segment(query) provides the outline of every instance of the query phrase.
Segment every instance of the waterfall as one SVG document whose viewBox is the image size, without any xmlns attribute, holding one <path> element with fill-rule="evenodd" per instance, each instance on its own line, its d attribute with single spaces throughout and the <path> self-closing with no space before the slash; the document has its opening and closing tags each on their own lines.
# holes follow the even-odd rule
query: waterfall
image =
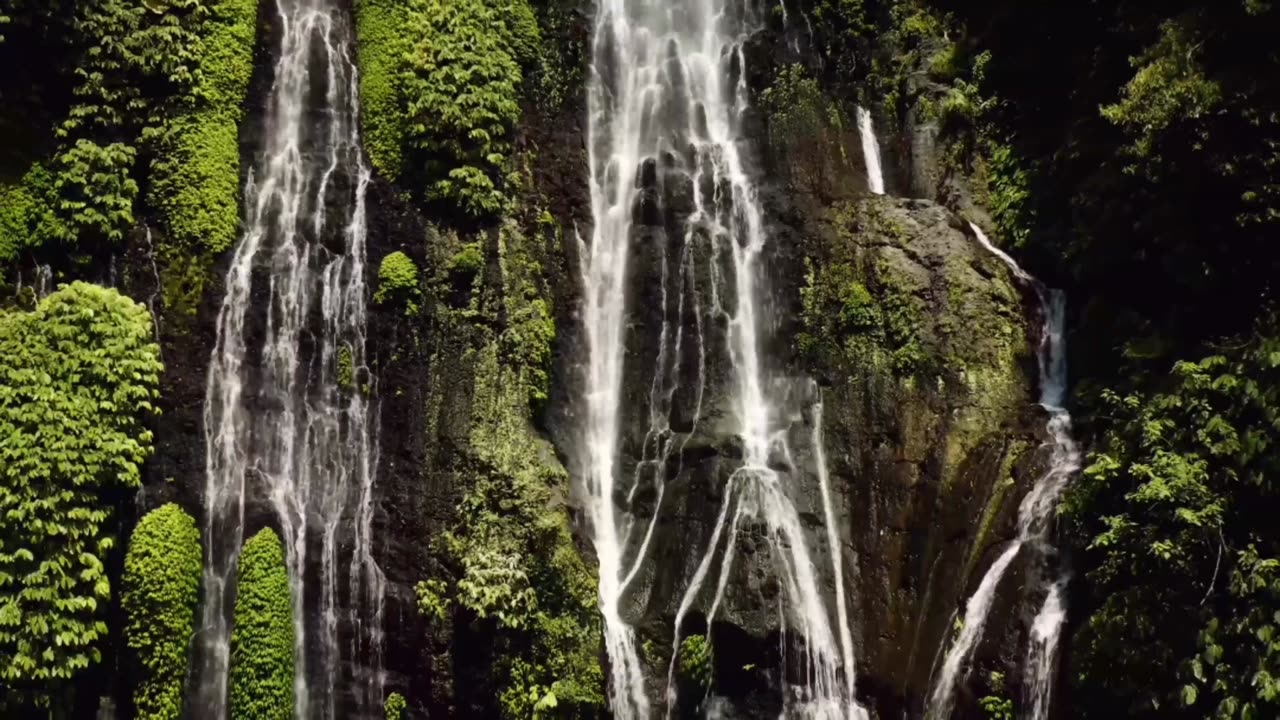
<svg viewBox="0 0 1280 720">
<path fill-rule="evenodd" d="M 1040 380 L 1040 403 L 1049 414 L 1046 428 L 1052 446 L 1049 466 L 1020 504 L 1017 523 L 1018 535 L 986 572 L 977 590 L 967 603 L 961 632 L 948 651 L 930 696 L 927 717 L 933 720 L 945 720 L 951 713 L 957 681 L 980 640 L 999 584 L 1014 558 L 1027 546 L 1043 557 L 1049 552 L 1047 534 L 1057 502 L 1070 479 L 1081 468 L 1081 453 L 1071 434 L 1071 418 L 1065 408 L 1066 374 L 1064 326 L 1065 298 L 1061 292 L 1049 289 L 1019 267 L 1012 258 L 992 244 L 981 229 L 969 223 L 980 244 L 1007 265 L 1016 277 L 1033 288 L 1040 302 L 1044 320 L 1037 354 Z M 1060 626 L 1065 614 L 1061 582 L 1046 581 L 1046 603 L 1032 627 L 1030 655 L 1034 659 L 1027 664 L 1028 684 L 1043 693 L 1043 707 L 1037 702 L 1036 720 L 1043 720 L 1048 711 L 1048 693 Z"/>
<path fill-rule="evenodd" d="M 1066 614 L 1065 597 L 1066 581 L 1064 577 L 1051 585 L 1041 609 L 1034 618 L 1031 628 L 1026 666 L 1024 672 L 1024 688 L 1030 710 L 1027 716 L 1031 720 L 1048 720 L 1052 687 L 1056 665 L 1058 644 L 1063 623 Z"/>
<path fill-rule="evenodd" d="M 373 378 L 366 365 L 366 190 L 370 176 L 359 146 L 357 74 L 351 53 L 353 33 L 336 0 L 277 0 L 279 46 L 263 136 L 262 153 L 246 182 L 244 231 L 228 268 L 207 383 L 204 419 L 206 446 L 205 534 L 206 558 L 198 716 L 218 720 L 227 717 L 230 615 L 234 603 L 236 562 L 245 533 L 246 508 L 268 510 L 284 542 L 292 594 L 295 631 L 295 717 L 335 719 L 339 686 L 356 685 L 357 700 L 375 708 L 381 701 L 381 641 L 383 577 L 371 554 L 372 486 L 377 459 Z M 352 625 L 351 661 L 363 654 L 371 659 L 372 678 L 343 678 L 338 622 Z M 339 617 L 344 600 L 351 613 Z"/>
<path fill-rule="evenodd" d="M 856 110 L 857 123 L 866 167 L 869 188 L 872 193 L 881 195 L 885 193 L 885 188 L 878 141 L 874 131 L 873 121 L 870 112 L 859 105 Z"/>
<path fill-rule="evenodd" d="M 788 421 L 770 394 L 758 336 L 766 302 L 761 257 L 768 240 L 759 196 L 741 153 L 740 123 L 748 102 L 743 41 L 762 24 L 751 4 L 713 0 L 601 1 L 595 24 L 591 80 L 588 91 L 588 142 L 593 228 L 589 242 L 582 241 L 583 319 L 588 356 L 584 393 L 586 409 L 581 484 L 599 565 L 599 596 L 610 663 L 609 700 L 615 718 L 650 718 L 651 700 L 633 630 L 623 616 L 623 595 L 642 567 L 659 512 L 647 523 L 637 523 L 618 503 L 623 497 L 629 507 L 643 472 L 652 479 L 661 505 L 665 464 L 681 447 L 666 418 L 685 346 L 684 302 L 698 302 L 692 247 L 709 257 L 709 307 L 693 307 L 698 384 L 704 383 L 703 311 L 726 330 L 733 413 L 742 447 L 741 466 L 729 478 L 711 539 L 679 605 L 666 698 L 668 712 L 675 703 L 674 672 L 682 619 L 697 603 L 719 555 L 720 560 L 707 618 L 710 623 L 722 603 L 733 563 L 734 536 L 747 522 L 764 525 L 784 592 L 779 621 L 784 630 L 803 641 L 799 686 L 783 688 L 787 716 L 844 717 L 863 715 L 855 700 L 852 638 L 843 589 L 841 550 L 825 467 L 819 467 L 824 519 L 838 598 L 833 619 L 823 594 L 820 573 L 794 501 L 793 460 L 784 435 Z M 659 163 L 686 180 L 690 196 L 676 274 L 677 328 L 670 327 L 667 249 L 661 246 L 663 324 L 650 400 L 650 425 L 635 478 L 618 478 L 629 253 Z M 821 405 L 818 401 L 812 418 L 820 466 Z M 693 414 L 696 425 L 703 397 L 699 386 Z"/>
<path fill-rule="evenodd" d="M 150 226 L 145 226 L 146 251 L 152 275 L 153 289 L 146 302 L 147 306 L 152 318 L 154 338 L 158 347 L 162 346 L 161 340 L 162 318 L 157 309 L 157 300 L 163 291 L 163 287 L 157 265 Z"/>
</svg>

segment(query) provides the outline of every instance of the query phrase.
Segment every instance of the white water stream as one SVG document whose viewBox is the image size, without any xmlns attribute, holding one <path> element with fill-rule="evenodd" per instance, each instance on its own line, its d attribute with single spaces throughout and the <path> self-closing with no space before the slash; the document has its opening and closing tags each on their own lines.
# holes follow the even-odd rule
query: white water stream
<svg viewBox="0 0 1280 720">
<path fill-rule="evenodd" d="M 881 195 L 885 194 L 885 188 L 878 141 L 874 129 L 872 117 L 868 110 L 860 106 L 856 110 L 857 122 L 866 168 L 869 188 L 872 193 Z"/>
<path fill-rule="evenodd" d="M 981 245 L 1007 265 L 1018 279 L 1031 285 L 1040 301 L 1044 318 L 1038 357 L 1041 390 L 1039 403 L 1050 413 L 1046 427 L 1052 444 L 1049 467 L 1019 505 L 1017 537 L 1002 553 L 987 571 L 974 594 L 967 603 L 961 632 L 948 651 L 929 698 L 927 717 L 931 720 L 946 720 L 951 714 L 956 686 L 981 638 L 999 585 L 1011 563 L 1024 547 L 1031 547 L 1043 553 L 1048 541 L 1047 535 L 1058 500 L 1069 481 L 1081 467 L 1081 453 L 1071 434 L 1071 417 L 1065 409 L 1066 373 L 1064 336 L 1065 302 L 1062 293 L 1048 289 L 1019 267 L 1013 259 L 992 244 L 981 229 L 969 223 Z M 1045 605 L 1036 618 L 1031 633 L 1030 658 L 1026 666 L 1026 684 L 1032 691 L 1035 720 L 1043 720 L 1047 713 L 1052 671 L 1055 661 L 1058 636 L 1065 613 L 1062 582 L 1047 581 Z"/>
<path fill-rule="evenodd" d="M 373 379 L 366 366 L 365 195 L 370 176 L 360 150 L 358 131 L 358 77 L 351 53 L 354 41 L 350 23 L 335 0 L 276 0 L 279 45 L 259 160 L 245 188 L 246 227 L 231 259 L 208 378 L 204 417 L 206 444 L 206 562 L 202 636 L 203 656 L 195 716 L 216 720 L 227 717 L 230 625 L 238 555 L 245 535 L 246 506 L 270 509 L 285 546 L 295 623 L 295 717 L 328 720 L 340 716 L 336 698 L 342 686 L 355 686 L 356 700 L 369 709 L 381 705 L 383 577 L 371 554 L 372 492 L 377 457 Z M 343 678 L 341 668 L 361 658 L 372 662 L 371 678 Z M 351 626 L 352 646 L 339 647 L 339 622 Z"/>
<path fill-rule="evenodd" d="M 617 470 L 627 315 L 627 266 L 634 234 L 634 211 L 641 194 L 640 169 L 664 156 L 685 157 L 694 197 L 679 264 L 680 319 L 694 278 L 689 248 L 710 243 L 710 315 L 726 320 L 732 403 L 742 445 L 742 463 L 729 480 L 710 542 L 682 600 L 675 622 L 677 647 L 683 616 L 704 599 L 704 585 L 720 559 L 706 615 L 710 623 L 722 603 L 732 567 L 735 534 L 747 521 L 763 525 L 785 593 L 779 620 L 784 629 L 804 642 L 796 673 L 804 682 L 783 689 L 787 717 L 846 718 L 863 714 L 854 699 L 853 647 L 843 587 L 841 549 L 821 451 L 821 404 L 813 420 L 827 541 L 830 547 L 837 600 L 834 614 L 827 608 L 820 575 L 795 506 L 793 479 L 773 468 L 794 467 L 785 434 L 790 422 L 769 396 L 758 337 L 763 307 L 761 255 L 768 241 L 757 191 L 740 153 L 740 123 L 748 104 L 743 43 L 761 24 L 751 4 L 713 0 L 601 0 L 596 20 L 589 102 L 590 183 L 594 226 L 589 243 L 583 242 L 584 324 L 589 356 L 585 393 L 587 412 L 582 483 L 600 570 L 599 596 L 610 663 L 609 700 L 616 719 L 648 719 L 656 710 L 652 688 L 647 687 L 634 631 L 622 616 L 623 595 L 643 564 L 658 515 L 641 524 L 617 506 L 618 496 L 633 497 L 639 480 L 620 481 Z M 650 426 L 640 467 L 663 466 L 674 452 L 666 413 L 674 387 L 664 368 L 680 355 L 686 327 L 673 330 L 664 323 L 650 402 Z M 698 334 L 698 383 L 703 382 L 704 363 L 701 320 L 690 330 Z M 669 681 L 664 699 L 669 713 L 676 701 L 674 683 Z M 662 304 L 667 318 L 667 268 L 664 254 Z M 662 504 L 661 472 L 655 471 L 658 505 Z M 695 417 L 701 412 L 702 389 L 698 388 Z"/>
</svg>

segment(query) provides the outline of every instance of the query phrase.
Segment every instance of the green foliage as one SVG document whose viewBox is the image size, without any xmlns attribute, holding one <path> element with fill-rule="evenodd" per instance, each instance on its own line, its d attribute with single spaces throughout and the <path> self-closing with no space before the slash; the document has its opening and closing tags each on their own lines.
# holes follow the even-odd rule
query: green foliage
<svg viewBox="0 0 1280 720">
<path fill-rule="evenodd" d="M 421 295 L 419 285 L 419 273 L 416 263 L 407 255 L 399 250 L 384 257 L 379 267 L 379 285 L 375 293 L 375 303 L 391 302 L 403 305 L 408 316 L 415 316 L 419 311 L 418 303 Z"/>
<path fill-rule="evenodd" d="M 55 157 L 54 190 L 57 196 L 51 217 L 44 227 L 53 238 L 70 243 L 85 237 L 99 237 L 119 242 L 133 222 L 133 204 L 138 192 L 138 185 L 131 175 L 136 155 L 134 147 L 120 143 L 101 146 L 89 140 L 81 139 Z"/>
<path fill-rule="evenodd" d="M 125 636 L 135 668 L 134 703 L 139 720 L 175 720 L 181 717 L 183 687 L 186 679 L 192 639 L 196 631 L 196 614 L 202 570 L 200 534 L 193 519 L 177 505 L 167 504 L 147 514 L 140 522 L 131 537 L 125 561 L 122 602 L 127 618 Z"/>
<path fill-rule="evenodd" d="M 107 631 L 103 612 L 111 592 L 103 561 L 115 542 L 109 531 L 110 505 L 103 500 L 108 493 L 136 488 L 140 483 L 140 466 L 152 450 L 152 434 L 143 425 L 144 416 L 153 412 L 161 368 L 158 348 L 152 341 L 151 320 L 145 308 L 112 290 L 75 282 L 42 300 L 33 312 L 0 312 L 0 493 L 0 675 L 11 702 L 47 706 L 82 671 L 101 659 L 100 644 Z"/>
<path fill-rule="evenodd" d="M 520 116 L 520 93 L 526 68 L 536 64 L 540 42 L 539 23 L 526 0 L 503 4 L 492 0 L 414 0 L 406 6 L 380 0 L 361 0 L 356 13 L 362 42 L 362 97 L 365 102 L 364 120 L 373 164 L 390 178 L 422 182 L 426 200 L 448 203 L 475 217 L 493 217 L 506 207 L 505 184 L 512 139 Z"/>
<path fill-rule="evenodd" d="M 360 92 L 364 145 L 373 167 L 389 180 L 396 181 L 404 170 L 404 149 L 407 123 L 404 116 L 404 104 L 401 99 L 399 74 L 408 50 L 410 4 L 401 0 L 356 0 L 356 22 L 359 42 Z"/>
<path fill-rule="evenodd" d="M 0 264 L 12 262 L 23 250 L 42 245 L 44 238 L 42 224 L 49 212 L 50 205 L 53 200 L 53 179 L 45 167 L 38 163 L 31 166 L 19 182 L 14 184 L 0 183 Z"/>
<path fill-rule="evenodd" d="M 1119 102 L 1102 107 L 1102 115 L 1113 123 L 1129 131 L 1134 139 L 1125 149 L 1137 158 L 1149 158 L 1158 153 L 1158 145 L 1173 124 L 1194 123 L 1214 111 L 1222 100 L 1223 91 L 1220 85 L 1206 76 L 1200 62 L 1200 42 L 1189 25 L 1171 20 L 1161 25 L 1159 42 L 1131 60 L 1137 72 L 1124 88 L 1124 96 Z M 1207 131 L 1201 129 L 1196 132 L 1201 135 Z"/>
<path fill-rule="evenodd" d="M 28 163 L 49 175 L 29 197 L 37 199 L 32 216 L 3 223 L 0 261 L 11 261 L 18 248 L 38 248 L 51 240 L 91 249 L 105 243 L 118 243 L 134 224 L 134 204 L 141 186 L 148 186 L 148 200 L 165 213 L 167 229 L 191 245 L 197 239 L 216 247 L 228 245 L 237 221 L 238 151 L 234 135 L 251 65 L 257 3 L 252 0 L 168 0 L 160 4 L 130 0 L 86 0 L 82 2 L 16 5 L 25 33 L 46 38 L 40 47 L 51 55 L 33 60 L 50 64 L 55 71 L 30 75 L 50 87 L 23 88 L 32 95 L 30 117 L 20 117 L 17 124 L 50 122 L 51 150 L 38 150 Z M 203 116 L 210 105 L 228 109 L 216 117 Z M 23 131 L 38 138 L 44 130 L 31 126 Z M 142 178 L 140 172 L 154 165 L 153 178 Z M 190 253 L 173 251 L 173 257 L 184 258 Z"/>
<path fill-rule="evenodd" d="M 252 71 L 258 1 L 254 0 L 206 0 L 192 39 L 201 46 L 194 81 L 184 94 L 174 99 L 175 108 L 156 132 L 149 135 L 150 181 L 144 200 L 158 214 L 163 234 L 156 251 L 161 255 L 164 305 L 176 322 L 195 315 L 215 256 L 229 249 L 236 239 L 240 218 L 240 154 L 238 132 Z"/>
<path fill-rule="evenodd" d="M 816 79 L 810 77 L 802 65 L 794 64 L 783 67 L 768 89 L 762 93 L 762 100 L 770 120 L 770 138 L 776 142 L 792 138 L 811 137 L 820 133 L 829 125 L 839 128 L 844 124 L 838 110 L 825 96 Z"/>
<path fill-rule="evenodd" d="M 287 720 L 294 715 L 295 642 L 291 591 L 283 548 L 276 532 L 266 527 L 246 542 L 239 560 L 238 584 L 231 641 L 230 714 L 233 720 Z"/>
<path fill-rule="evenodd" d="M 601 641 L 594 576 L 579 557 L 560 499 L 567 491 L 568 477 L 550 445 L 540 438 L 532 426 L 532 408 L 546 392 L 546 372 L 555 331 L 538 253 L 540 246 L 510 223 L 502 227 L 494 246 L 474 245 L 479 267 L 496 267 L 499 272 L 476 274 L 466 308 L 440 307 L 441 332 L 468 339 L 464 366 L 470 369 L 468 460 L 459 470 L 469 478 L 456 525 L 440 535 L 435 545 L 443 573 L 418 585 L 419 609 L 436 623 L 448 617 L 470 621 L 475 640 L 493 645 L 496 658 L 484 690 L 497 692 L 499 710 L 504 718 L 565 717 L 601 711 L 603 679 L 597 654 Z M 445 259 L 469 252 L 467 244 L 442 242 L 437 249 Z M 449 283 L 451 274 L 442 261 L 440 282 Z M 497 257 L 484 258 L 486 248 L 495 247 Z"/>
<path fill-rule="evenodd" d="M 797 338 L 800 350 L 816 360 L 837 364 L 848 361 L 883 362 L 897 374 L 907 377 L 925 368 L 926 357 L 919 340 L 918 330 L 922 311 L 917 300 L 895 286 L 888 271 L 876 268 L 869 275 L 855 264 L 847 262 L 830 262 L 819 265 L 809 261 L 806 283 L 801 292 L 805 330 Z"/>
<path fill-rule="evenodd" d="M 404 697 L 399 692 L 393 692 L 387 698 L 384 706 L 385 720 L 402 720 L 404 713 L 407 708 L 407 704 Z"/>
<path fill-rule="evenodd" d="M 1002 237 L 1008 238 L 1015 248 L 1025 246 L 1037 221 L 1030 185 L 1030 175 L 1011 146 L 998 141 L 988 140 L 982 144 L 985 151 L 979 159 L 981 166 L 980 178 L 985 186 L 987 205 Z"/>
<path fill-rule="evenodd" d="M 422 158 L 431 181 L 428 198 L 450 200 L 474 216 L 495 215 L 504 206 L 500 174 L 510 152 L 510 140 L 520 115 L 518 89 L 523 78 L 506 17 L 519 17 L 520 13 L 502 13 L 487 0 L 415 0 L 411 25 L 422 29 L 410 48 L 409 66 L 401 71 L 402 93 L 407 99 L 407 140 L 415 155 Z"/>
<path fill-rule="evenodd" d="M 692 635 L 687 637 L 681 642 L 679 652 L 679 662 L 680 672 L 683 678 L 704 693 L 711 687 L 713 676 L 713 658 L 712 647 L 707 637 L 703 635 Z"/>
<path fill-rule="evenodd" d="M 1001 695 L 1004 690 L 1004 675 L 999 672 L 991 672 L 989 676 L 989 685 L 995 694 L 986 696 L 979 699 L 979 705 L 985 713 L 988 720 L 1015 720 L 1014 706 L 1012 700 Z"/>
<path fill-rule="evenodd" d="M 1087 541 L 1088 577 L 1094 600 L 1078 649 L 1079 679 L 1116 701 L 1126 699 L 1131 714 L 1159 714 L 1182 705 L 1199 718 L 1273 717 L 1280 709 L 1280 559 L 1269 508 L 1277 501 L 1272 479 L 1280 469 L 1274 441 L 1280 424 L 1280 343 L 1269 320 L 1251 337 L 1199 362 L 1177 362 L 1167 387 L 1122 395 L 1105 390 L 1106 413 L 1114 419 L 1077 488 L 1069 496 L 1068 512 Z"/>
<path fill-rule="evenodd" d="M 450 273 L 461 275 L 472 276 L 479 272 L 483 266 L 484 258 L 478 242 L 464 243 L 461 249 L 451 257 L 448 265 Z"/>
<path fill-rule="evenodd" d="M 166 95 L 181 94 L 195 82 L 198 57 L 202 49 L 189 28 L 204 11 L 200 0 L 169 0 L 158 13 L 143 3 L 126 0 L 92 0 L 76 3 L 73 29 L 82 58 L 74 71 L 79 81 L 74 90 L 75 102 L 68 117 L 58 132 L 65 137 L 114 131 L 142 121 L 152 104 L 144 89 L 148 83 L 164 83 Z"/>
<path fill-rule="evenodd" d="M 156 138 L 147 203 L 161 212 L 169 242 L 188 249 L 207 248 L 210 253 L 222 253 L 234 243 L 239 219 L 239 157 L 238 128 L 252 70 L 257 4 L 254 0 L 211 0 L 204 21 L 195 29 L 202 51 L 198 56 L 196 82 L 180 101 L 181 111 L 167 120 Z"/>
<path fill-rule="evenodd" d="M 876 34 L 874 25 L 863 0 L 815 0 L 805 18 L 789 18 L 792 23 L 804 23 L 818 50 L 830 62 L 829 74 L 838 82 L 851 82 L 865 73 L 860 64 L 869 54 L 868 41 Z"/>
</svg>

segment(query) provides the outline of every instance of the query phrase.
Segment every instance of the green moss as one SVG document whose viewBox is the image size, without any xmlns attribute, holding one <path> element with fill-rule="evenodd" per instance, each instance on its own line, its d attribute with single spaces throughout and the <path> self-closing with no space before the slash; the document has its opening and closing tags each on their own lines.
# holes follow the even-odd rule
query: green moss
<svg viewBox="0 0 1280 720">
<path fill-rule="evenodd" d="M 339 349 L 337 355 L 337 382 L 339 387 L 345 390 L 351 388 L 354 377 L 355 368 L 353 362 L 353 355 L 351 347 L 344 343 Z"/>
<path fill-rule="evenodd" d="M 923 315 L 922 303 L 918 298 L 894 284 L 892 271 L 882 267 L 871 273 L 850 262 L 835 262 L 817 266 L 811 262 L 805 285 L 801 290 L 805 329 L 799 338 L 800 349 L 816 361 L 838 366 L 851 362 L 885 366 L 900 376 L 906 377 L 925 371 L 929 357 L 921 344 L 920 331 Z"/>
<path fill-rule="evenodd" d="M 193 518 L 175 504 L 167 504 L 145 515 L 131 537 L 125 560 L 122 603 L 127 619 L 125 635 L 136 675 L 133 695 L 138 720 L 175 720 L 181 717 L 183 694 L 193 637 L 196 631 L 196 616 L 202 569 L 200 534 Z"/>
<path fill-rule="evenodd" d="M 291 589 L 282 545 L 276 533 L 267 527 L 246 541 L 239 560 L 237 592 L 231 641 L 230 712 L 232 720 L 288 720 L 294 716 L 294 683 L 295 643 Z"/>
<path fill-rule="evenodd" d="M 399 692 L 393 692 L 387 698 L 384 705 L 385 720 L 402 720 L 407 706 L 405 699 Z"/>
<path fill-rule="evenodd" d="M 143 419 L 155 411 L 161 365 L 147 308 L 111 290 L 77 281 L 42 300 L 33 312 L 0 312 L 0 438 L 4 438 L 0 476 L 0 588 L 0 703 L 20 707 L 29 704 L 44 707 L 73 693 L 71 682 L 101 659 L 100 645 L 107 635 L 105 611 L 112 593 L 104 561 L 116 542 L 110 532 L 111 496 L 140 486 L 142 464 L 151 453 L 153 438 Z"/>
<path fill-rule="evenodd" d="M 419 310 L 418 304 L 421 294 L 419 286 L 419 273 L 416 263 L 407 255 L 399 250 L 384 257 L 380 264 L 378 273 L 379 285 L 375 293 L 375 303 L 393 302 L 403 306 L 407 316 L 416 316 Z"/>
<path fill-rule="evenodd" d="M 960 577 L 968 578 L 985 550 L 988 537 L 1009 493 L 1015 489 L 1016 483 L 1012 473 L 1013 465 L 1029 447 L 1024 441 L 1013 441 L 1005 448 L 991 493 L 984 508 L 965 560 L 964 570 Z M 948 473 L 945 480 L 949 481 L 953 479 L 954 473 Z M 952 437 L 964 437 L 959 432 Z"/>
<path fill-rule="evenodd" d="M 202 51 L 199 55 L 199 82 L 176 103 L 177 109 L 153 137 L 149 187 L 144 201 L 158 213 L 164 233 L 156 248 L 162 262 L 162 284 L 165 307 L 176 321 L 195 315 L 215 256 L 234 246 L 240 222 L 240 171 L 239 127 L 252 70 L 257 11 L 257 0 L 219 0 L 209 3 L 207 16 L 196 29 Z"/>
<path fill-rule="evenodd" d="M 356 0 L 356 20 L 359 43 L 360 91 L 364 145 L 374 168 L 391 181 L 397 180 L 403 170 L 406 127 L 399 88 L 399 72 L 406 52 L 411 4 L 400 0 Z"/>
<path fill-rule="evenodd" d="M 546 391 L 546 371 L 555 330 L 539 255 L 543 244 L 528 237 L 515 223 L 506 223 L 492 246 L 475 246 L 482 267 L 496 267 L 499 272 L 477 275 L 466 308 L 440 307 L 441 333 L 461 340 L 466 348 L 457 352 L 452 378 L 464 375 L 469 387 L 464 411 L 448 410 L 443 399 L 428 400 L 434 432 L 464 433 L 469 487 L 458 509 L 458 523 L 439 537 L 435 548 L 447 572 L 418 585 L 420 610 L 438 622 L 451 613 L 476 620 L 480 640 L 496 647 L 491 679 L 503 718 L 586 715 L 603 710 L 603 679 L 597 653 L 601 643 L 595 577 L 577 552 L 561 498 L 567 496 L 569 479 L 550 444 L 540 437 L 533 426 L 533 407 Z M 445 259 L 465 250 L 467 244 L 445 238 L 435 248 Z M 484 257 L 490 247 L 497 257 Z"/>
</svg>

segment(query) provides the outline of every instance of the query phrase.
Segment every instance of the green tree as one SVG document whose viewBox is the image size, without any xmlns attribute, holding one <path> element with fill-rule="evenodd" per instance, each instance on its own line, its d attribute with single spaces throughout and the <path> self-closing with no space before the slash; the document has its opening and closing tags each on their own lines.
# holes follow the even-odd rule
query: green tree
<svg viewBox="0 0 1280 720">
<path fill-rule="evenodd" d="M 122 601 L 127 620 L 125 634 L 136 675 L 134 698 L 136 717 L 140 720 L 174 720 L 181 717 L 183 694 L 193 636 L 196 630 L 196 614 L 202 570 L 200 533 L 193 518 L 176 504 L 166 504 L 145 515 L 131 536 L 125 560 Z"/>
<path fill-rule="evenodd" d="M 403 306 L 410 317 L 418 313 L 418 305 L 421 295 L 419 287 L 419 271 L 415 262 L 407 255 L 399 250 L 384 257 L 379 266 L 378 285 L 374 298 L 376 303 L 393 302 Z"/>
<path fill-rule="evenodd" d="M 1131 716 L 1243 718 L 1274 717 L 1280 710 L 1280 551 L 1271 511 L 1278 501 L 1273 480 L 1280 471 L 1275 439 L 1280 423 L 1280 342 L 1269 320 L 1250 338 L 1221 346 L 1218 353 L 1197 362 L 1177 362 L 1169 382 L 1155 391 L 1103 392 L 1108 415 L 1115 420 L 1070 499 L 1069 515 L 1087 542 L 1085 552 L 1091 601 L 1076 652 L 1078 682 L 1087 683 L 1097 702 Z"/>
<path fill-rule="evenodd" d="M 153 412 L 161 366 L 147 309 L 113 290 L 76 282 L 43 299 L 33 312 L 0 312 L 0 444 L 0 678 L 7 689 L 4 698 L 17 707 L 29 702 L 47 708 L 77 674 L 101 659 L 100 643 L 107 631 L 104 612 L 111 590 L 103 561 L 115 543 L 110 531 L 110 494 L 139 487 L 141 465 L 152 450 L 152 435 L 142 421 Z"/>
<path fill-rule="evenodd" d="M 290 582 L 283 549 L 277 533 L 266 527 L 246 542 L 239 560 L 238 585 L 231 642 L 230 707 L 232 720 L 287 720 L 294 715 L 295 640 Z"/>
</svg>

